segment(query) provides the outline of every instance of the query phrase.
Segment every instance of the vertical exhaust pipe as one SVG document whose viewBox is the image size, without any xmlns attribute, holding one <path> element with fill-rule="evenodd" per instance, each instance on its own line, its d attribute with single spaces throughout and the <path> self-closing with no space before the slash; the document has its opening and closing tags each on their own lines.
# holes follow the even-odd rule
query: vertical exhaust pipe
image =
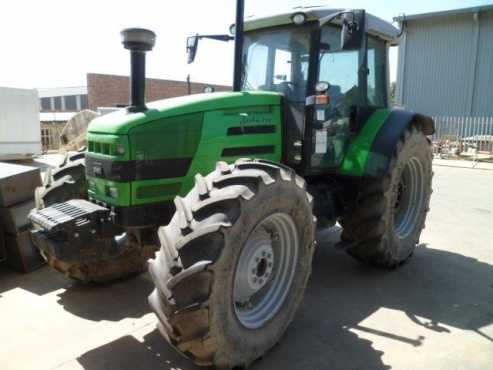
<svg viewBox="0 0 493 370">
<path fill-rule="evenodd" d="M 155 44 L 155 40 L 156 36 L 154 32 L 146 29 L 136 28 L 129 28 L 121 31 L 121 37 L 124 48 L 130 50 L 130 57 L 131 65 L 129 90 L 130 100 L 127 110 L 129 112 L 141 112 L 147 110 L 145 103 L 145 87 L 146 79 L 145 64 L 146 52 L 151 50 Z"/>
<path fill-rule="evenodd" d="M 243 79 L 243 43 L 244 37 L 243 33 L 244 29 L 244 0 L 237 0 L 236 7 L 236 14 L 235 33 L 234 35 L 235 39 L 234 62 L 234 72 L 233 87 L 233 91 L 241 91 Z"/>
</svg>

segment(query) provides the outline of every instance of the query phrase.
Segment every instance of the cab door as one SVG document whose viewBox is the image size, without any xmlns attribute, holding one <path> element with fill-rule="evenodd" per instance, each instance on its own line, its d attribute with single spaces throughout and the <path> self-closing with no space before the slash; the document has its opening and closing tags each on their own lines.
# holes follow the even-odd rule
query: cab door
<svg viewBox="0 0 493 370">
<path fill-rule="evenodd" d="M 310 123 L 311 143 L 311 150 L 309 162 L 309 172 L 322 172 L 339 169 L 350 142 L 355 137 L 374 111 L 388 106 L 387 97 L 388 88 L 387 61 L 387 46 L 385 41 L 371 35 L 367 35 L 360 50 L 341 50 L 340 44 L 341 36 L 341 28 L 334 26 L 326 26 L 321 29 L 318 54 L 317 83 L 325 82 L 329 85 L 326 91 L 316 93 L 323 95 L 326 99 L 315 99 L 310 114 L 306 121 Z"/>
<path fill-rule="evenodd" d="M 327 26 L 321 29 L 320 46 L 318 60 L 318 83 L 327 82 L 328 90 L 316 92 L 325 98 L 314 101 L 312 124 L 312 151 L 310 159 L 310 169 L 336 169 L 341 163 L 351 136 L 350 120 L 356 106 L 364 105 L 362 97 L 364 85 L 360 77 L 361 69 L 366 67 L 364 50 L 340 50 L 341 31 L 339 27 Z"/>
</svg>

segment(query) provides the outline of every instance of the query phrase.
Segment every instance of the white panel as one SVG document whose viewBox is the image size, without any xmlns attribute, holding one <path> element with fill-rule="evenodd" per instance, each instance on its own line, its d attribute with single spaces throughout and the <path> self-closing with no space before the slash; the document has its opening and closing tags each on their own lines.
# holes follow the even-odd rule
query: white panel
<svg viewBox="0 0 493 370">
<path fill-rule="evenodd" d="M 41 149 L 41 138 L 39 114 L 39 103 L 37 91 L 33 90 L 6 88 L 0 87 L 0 156 L 16 154 L 31 154 L 40 153 Z"/>
<path fill-rule="evenodd" d="M 398 67 L 398 96 L 406 108 L 431 115 L 442 116 L 493 116 L 493 10 L 479 12 L 479 29 L 474 20 L 474 13 L 459 14 L 412 20 L 408 21 L 405 43 L 400 46 Z"/>
</svg>

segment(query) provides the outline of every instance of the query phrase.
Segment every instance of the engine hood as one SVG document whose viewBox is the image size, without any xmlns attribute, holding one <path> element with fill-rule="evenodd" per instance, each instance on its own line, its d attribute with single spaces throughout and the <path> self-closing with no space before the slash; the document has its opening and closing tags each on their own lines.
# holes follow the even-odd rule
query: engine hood
<svg viewBox="0 0 493 370">
<path fill-rule="evenodd" d="M 148 110 L 144 112 L 134 113 L 129 113 L 125 110 L 114 112 L 94 119 L 89 125 L 88 130 L 91 133 L 101 133 L 121 135 L 128 134 L 129 130 L 140 125 L 154 120 L 181 115 L 224 109 L 230 109 L 261 105 L 280 105 L 281 94 L 270 92 L 255 91 L 253 92 L 223 92 L 191 95 L 152 102 L 147 104 Z"/>
</svg>

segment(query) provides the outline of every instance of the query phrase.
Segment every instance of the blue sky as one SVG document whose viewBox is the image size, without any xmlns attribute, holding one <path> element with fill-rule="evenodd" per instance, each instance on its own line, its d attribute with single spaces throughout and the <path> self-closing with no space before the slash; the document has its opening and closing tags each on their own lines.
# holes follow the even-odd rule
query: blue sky
<svg viewBox="0 0 493 370">
<path fill-rule="evenodd" d="M 156 48 L 148 55 L 148 77 L 184 80 L 189 73 L 194 81 L 230 84 L 232 72 L 232 45 L 211 41 L 201 43 L 196 61 L 193 65 L 187 65 L 185 58 L 185 37 L 197 32 L 204 33 L 225 33 L 234 19 L 235 0 L 186 0 L 172 1 L 142 0 L 136 1 L 118 0 L 86 0 L 77 2 L 57 0 L 7 0 L 2 2 L 0 17 L 0 44 L 4 51 L 0 60 L 0 86 L 24 87 L 28 88 L 84 85 L 86 72 L 127 74 L 129 66 L 128 53 L 120 46 L 119 31 L 125 27 L 138 26 L 152 28 L 157 34 Z M 400 13 L 411 14 L 488 4 L 492 4 L 493 0 L 406 0 L 364 1 L 354 0 L 336 1 L 314 0 L 246 0 L 246 14 L 257 14 L 270 13 L 300 5 L 328 5 L 336 8 L 341 7 L 365 8 L 369 12 L 389 21 Z M 396 52 L 391 56 L 391 67 L 395 72 Z"/>
</svg>

